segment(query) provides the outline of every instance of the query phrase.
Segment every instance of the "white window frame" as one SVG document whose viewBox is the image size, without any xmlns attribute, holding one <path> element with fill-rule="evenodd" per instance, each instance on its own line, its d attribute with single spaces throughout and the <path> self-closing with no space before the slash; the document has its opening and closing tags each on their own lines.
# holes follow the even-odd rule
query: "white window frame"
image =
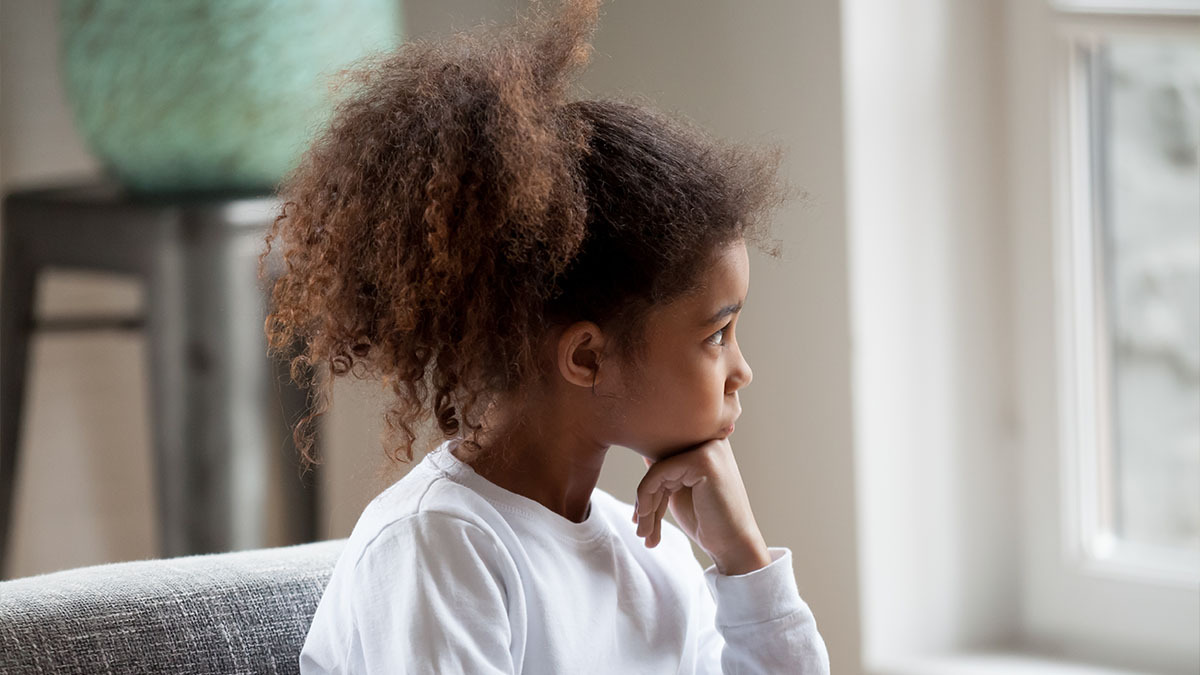
<svg viewBox="0 0 1200 675">
<path fill-rule="evenodd" d="M 1016 287 L 1018 305 L 1037 310 L 1016 312 L 1019 329 L 1032 346 L 1022 354 L 1023 392 L 1039 390 L 1055 393 L 1050 406 L 1023 396 L 1023 414 L 1029 434 L 1023 454 L 1029 508 L 1025 514 L 1027 540 L 1023 597 L 1023 629 L 1028 643 L 1065 656 L 1125 667 L 1171 671 L 1185 664 L 1200 664 L 1200 584 L 1193 569 L 1156 563 L 1160 558 L 1126 545 L 1104 550 L 1105 542 L 1082 515 L 1085 508 L 1098 509 L 1107 501 L 1095 488 L 1105 486 L 1107 421 L 1106 325 L 1103 302 L 1093 303 L 1096 288 L 1103 288 L 1093 261 L 1094 205 L 1089 201 L 1091 178 L 1086 121 L 1088 88 L 1081 75 L 1088 72 L 1088 48 L 1109 33 L 1200 37 L 1200 5 L 1180 0 L 1159 3 L 1059 2 L 1048 15 L 1055 37 L 1051 106 L 1052 120 L 1046 160 L 1053 168 L 1051 191 L 1052 227 L 1022 226 L 1031 252 L 1041 247 L 1052 255 L 1016 260 L 1019 270 L 1050 263 L 1040 276 L 1055 280 L 1052 308 L 1030 295 L 1029 285 Z M 1053 312 L 1053 320 L 1039 324 L 1047 309 Z M 1038 517 L 1047 513 L 1061 514 L 1057 520 Z"/>
</svg>

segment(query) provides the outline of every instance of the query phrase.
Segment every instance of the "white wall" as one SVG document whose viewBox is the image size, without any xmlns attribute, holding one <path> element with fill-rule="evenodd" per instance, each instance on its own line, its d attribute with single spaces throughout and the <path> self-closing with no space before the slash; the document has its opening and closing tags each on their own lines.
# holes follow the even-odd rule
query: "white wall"
<svg viewBox="0 0 1200 675">
<path fill-rule="evenodd" d="M 1002 647 L 1014 642 L 1018 616 L 1017 455 L 1008 259 L 1010 229 L 1006 211 L 1003 1 L 962 2 L 954 0 L 848 0 L 843 3 L 847 100 L 848 175 L 859 525 L 864 660 L 872 670 L 924 656 L 979 647 Z"/>
<path fill-rule="evenodd" d="M 752 258 L 752 293 L 741 323 L 744 350 L 755 371 L 755 382 L 743 394 L 744 415 L 733 440 L 756 513 L 769 544 L 791 547 L 801 591 L 815 611 L 838 673 L 856 673 L 859 668 L 859 608 L 851 393 L 840 10 L 837 1 L 765 0 L 757 3 L 611 0 L 605 8 L 584 88 L 594 94 L 643 93 L 731 138 L 777 140 L 787 146 L 787 176 L 814 197 L 809 208 L 790 207 L 776 218 L 777 233 L 784 242 L 784 260 Z M 141 343 L 138 336 L 39 338 L 36 346 L 11 575 L 154 555 Z M 0 8 L 0 140 L 4 189 L 96 167 L 72 129 L 57 82 L 53 19 L 56 3 L 6 1 Z M 328 481 L 327 536 L 345 536 L 365 501 L 401 473 L 378 464 L 378 401 L 371 386 L 338 387 L 327 427 Z M 410 34 L 441 32 L 486 17 L 505 20 L 513 1 L 411 2 L 405 11 Z M 44 305 L 65 310 L 84 305 L 137 306 L 137 288 L 132 285 L 58 276 L 48 285 Z M 622 499 L 630 499 L 643 467 L 631 453 L 613 453 L 600 485 Z"/>
</svg>

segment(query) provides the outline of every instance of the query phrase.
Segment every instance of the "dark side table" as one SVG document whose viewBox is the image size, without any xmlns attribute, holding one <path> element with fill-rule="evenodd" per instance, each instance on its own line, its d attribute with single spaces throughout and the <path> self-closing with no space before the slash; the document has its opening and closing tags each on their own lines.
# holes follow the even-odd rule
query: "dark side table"
<svg viewBox="0 0 1200 675">
<path fill-rule="evenodd" d="M 285 364 L 267 358 L 264 331 L 267 290 L 280 269 L 273 253 L 268 281 L 257 280 L 258 256 L 278 204 L 272 196 L 260 194 L 205 194 L 138 196 L 105 179 L 16 191 L 3 196 L 0 302 L 0 578 L 3 574 L 13 513 L 14 488 L 19 475 L 20 437 L 30 338 L 34 331 L 78 331 L 115 328 L 144 331 L 150 391 L 155 491 L 163 557 L 265 547 L 268 487 L 276 480 L 282 497 L 286 536 L 291 544 L 317 540 L 317 471 L 300 475 L 290 426 L 308 410 L 308 392 L 291 385 Z M 142 317 L 37 318 L 33 314 L 38 272 L 48 268 L 89 269 L 134 275 L 144 283 L 146 301 Z M 281 474 L 272 475 L 271 466 L 285 467 Z"/>
</svg>

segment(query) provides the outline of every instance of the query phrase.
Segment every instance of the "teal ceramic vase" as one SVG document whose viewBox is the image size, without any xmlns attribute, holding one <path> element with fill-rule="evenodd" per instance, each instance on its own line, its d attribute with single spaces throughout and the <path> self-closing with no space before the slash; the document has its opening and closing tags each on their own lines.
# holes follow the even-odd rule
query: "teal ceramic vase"
<svg viewBox="0 0 1200 675">
<path fill-rule="evenodd" d="M 149 193 L 224 190 L 273 190 L 298 159 L 316 131 L 327 121 L 335 103 L 328 78 L 364 55 L 398 46 L 402 34 L 400 0 L 60 0 L 62 67 L 67 98 L 80 133 L 107 170 L 132 191 Z"/>
</svg>

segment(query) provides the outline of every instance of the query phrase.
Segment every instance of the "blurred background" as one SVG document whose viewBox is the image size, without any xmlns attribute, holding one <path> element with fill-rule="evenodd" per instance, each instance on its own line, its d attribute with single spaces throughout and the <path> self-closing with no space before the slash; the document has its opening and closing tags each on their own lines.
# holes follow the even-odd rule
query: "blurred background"
<svg viewBox="0 0 1200 675">
<path fill-rule="evenodd" d="M 811 196 L 775 215 L 782 259 L 752 254 L 751 293 L 739 338 L 755 373 L 732 444 L 767 543 L 792 548 L 800 590 L 815 612 L 837 673 L 1198 673 L 1200 663 L 1200 6 L 1186 0 L 1152 2 L 1013 0 L 609 0 L 577 96 L 642 95 L 731 139 L 782 143 L 787 177 Z M 103 176 L 172 196 L 184 189 L 266 191 L 322 117 L 319 73 L 380 45 L 510 18 L 526 3 L 515 0 L 250 1 L 154 3 L 0 0 L 0 189 L 6 194 Z M 31 334 L 5 578 L 162 555 L 154 465 L 154 410 L 145 331 L 111 329 Z M 316 478 L 316 539 L 346 537 L 366 503 L 409 467 L 388 465 L 380 443 L 382 400 L 377 383 L 338 380 L 319 440 L 326 463 Z M 147 290 L 137 277 L 63 268 L 38 274 L 33 312 L 38 318 L 145 312 Z M 283 420 L 266 421 L 232 456 L 256 446 L 261 509 L 229 548 L 285 545 L 296 539 L 284 524 L 289 470 Z M 184 47 L 189 34 L 152 32 L 173 22 L 127 14 L 138 5 L 219 18 L 222 29 Z M 599 486 L 630 503 L 644 467 L 634 454 L 614 448 Z M 129 58 L 171 53 L 174 70 L 136 95 L 127 85 L 142 71 L 102 50 Z M 115 170 L 106 158 L 128 151 L 143 171 Z M 180 104 L 206 87 L 225 105 Z M 231 54 L 244 55 L 243 67 L 208 68 Z M 292 116 L 262 114 L 285 106 Z"/>
</svg>

